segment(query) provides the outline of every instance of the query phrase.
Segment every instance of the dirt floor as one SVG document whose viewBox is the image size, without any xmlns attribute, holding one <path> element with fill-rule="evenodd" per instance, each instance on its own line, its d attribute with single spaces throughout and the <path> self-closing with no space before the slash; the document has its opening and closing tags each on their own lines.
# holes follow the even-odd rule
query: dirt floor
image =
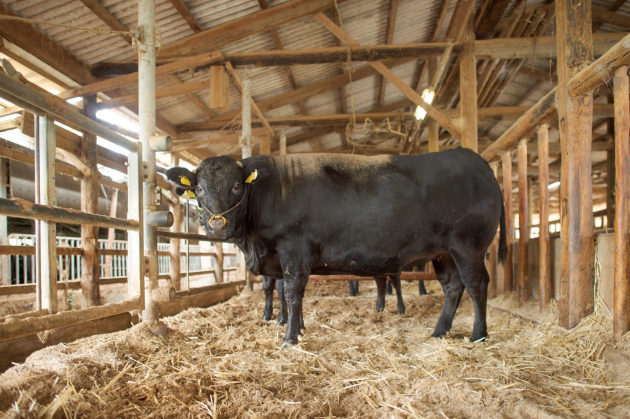
<svg viewBox="0 0 630 419">
<path fill-rule="evenodd" d="M 243 295 L 209 309 L 193 309 L 163 320 L 169 329 L 165 337 L 152 336 L 144 323 L 122 332 L 91 337 L 68 344 L 49 347 L 30 356 L 23 365 L 17 365 L 0 376 L 0 409 L 3 417 L 148 417 L 163 418 L 210 417 L 217 418 L 354 417 L 481 418 L 630 417 L 630 338 L 615 346 L 611 339 L 611 320 L 601 315 L 594 314 L 569 333 L 558 328 L 553 311 L 538 317 L 533 303 L 528 313 L 537 318 L 537 324 L 495 309 L 489 312 L 489 342 L 472 344 L 468 342 L 472 327 L 472 305 L 466 293 L 455 319 L 452 331 L 445 340 L 429 338 L 442 307 L 442 294 L 437 283 L 428 283 L 429 296 L 418 297 L 417 284 L 402 284 L 407 314 L 397 315 L 395 297 L 389 296 L 385 313 L 374 313 L 376 290 L 373 282 L 361 282 L 361 296 L 349 298 L 347 283 L 311 281 L 307 289 L 304 310 L 307 332 L 301 344 L 285 351 L 277 348 L 285 329 L 260 320 L 263 308 L 263 292 Z M 505 309 L 512 301 L 502 299 L 495 302 Z"/>
</svg>

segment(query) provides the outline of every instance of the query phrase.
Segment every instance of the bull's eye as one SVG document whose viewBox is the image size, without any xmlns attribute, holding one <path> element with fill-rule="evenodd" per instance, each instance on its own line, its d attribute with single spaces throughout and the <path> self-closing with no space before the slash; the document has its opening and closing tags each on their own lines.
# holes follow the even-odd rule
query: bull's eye
<svg viewBox="0 0 630 419">
<path fill-rule="evenodd" d="M 241 187 L 240 183 L 237 182 L 233 187 L 233 192 L 236 193 L 240 191 Z"/>
<path fill-rule="evenodd" d="M 199 187 L 196 187 L 195 191 L 196 195 L 200 195 L 202 192 L 203 191 L 201 187 L 197 186 Z"/>
</svg>

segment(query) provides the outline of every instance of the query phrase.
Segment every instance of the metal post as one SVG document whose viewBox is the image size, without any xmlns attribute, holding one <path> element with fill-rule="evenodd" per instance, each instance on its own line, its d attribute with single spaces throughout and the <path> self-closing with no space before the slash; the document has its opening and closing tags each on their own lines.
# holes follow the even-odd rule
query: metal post
<svg viewBox="0 0 630 419">
<path fill-rule="evenodd" d="M 37 245 L 40 257 L 38 261 L 40 275 L 38 279 L 41 305 L 40 309 L 47 309 L 51 315 L 57 313 L 57 274 L 56 241 L 56 222 L 37 220 L 39 235 Z M 36 164 L 38 168 L 38 189 L 36 193 L 40 205 L 56 206 L 55 173 L 55 160 L 56 138 L 53 118 L 48 115 L 38 116 L 38 136 L 36 143 L 38 158 Z"/>
<path fill-rule="evenodd" d="M 6 159 L 0 158 L 0 198 L 8 198 L 7 190 L 9 181 L 8 176 L 8 160 Z M 0 285 L 11 285 L 10 262 L 9 255 L 0 255 Z M 8 233 L 7 216 L 0 216 L 0 245 L 8 245 Z"/>
<path fill-rule="evenodd" d="M 284 132 L 282 132 L 279 139 L 279 154 L 282 155 L 286 155 L 286 136 Z"/>
<path fill-rule="evenodd" d="M 250 81 L 249 79 L 243 80 L 242 99 L 242 127 L 243 127 L 241 140 L 242 150 L 242 158 L 244 159 L 252 156 L 251 128 L 251 104 Z"/>
<path fill-rule="evenodd" d="M 190 258 L 189 240 L 187 239 L 185 240 L 186 244 L 186 289 L 189 290 L 190 288 L 190 262 L 189 258 Z M 189 232 L 189 201 L 187 200 L 186 204 L 185 219 L 186 217 L 185 226 L 185 233 L 188 234 Z"/>
<path fill-rule="evenodd" d="M 138 83 L 139 103 L 139 138 L 142 144 L 144 168 L 144 241 L 145 259 L 147 263 L 145 270 L 145 277 L 147 277 L 147 289 L 145 293 L 145 307 L 143 314 L 143 321 L 153 321 L 159 319 L 159 304 L 152 299 L 153 291 L 158 288 L 158 271 L 157 238 L 156 228 L 150 224 L 150 213 L 156 211 L 156 194 L 157 178 L 155 152 L 149 145 L 150 138 L 156 134 L 155 81 L 155 64 L 156 48 L 159 41 L 155 28 L 155 0 L 138 0 L 138 31 L 139 35 L 137 40 L 138 60 L 138 71 L 139 79 Z"/>
</svg>

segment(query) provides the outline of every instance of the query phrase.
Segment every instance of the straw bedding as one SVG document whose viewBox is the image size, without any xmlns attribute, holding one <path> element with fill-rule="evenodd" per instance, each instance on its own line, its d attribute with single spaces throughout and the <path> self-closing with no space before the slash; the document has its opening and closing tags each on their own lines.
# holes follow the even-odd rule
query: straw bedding
<svg viewBox="0 0 630 419">
<path fill-rule="evenodd" d="M 595 313 L 569 332 L 559 329 L 552 309 L 533 323 L 497 310 L 488 313 L 490 341 L 480 344 L 468 343 L 473 317 L 472 303 L 466 294 L 456 316 L 452 332 L 444 339 L 429 338 L 443 304 L 438 283 L 428 283 L 431 296 L 417 296 L 417 283 L 402 285 L 408 314 L 396 315 L 395 298 L 389 296 L 385 313 L 374 313 L 376 289 L 372 282 L 362 282 L 360 297 L 348 297 L 347 283 L 312 281 L 307 288 L 304 310 L 307 332 L 301 344 L 290 350 L 277 349 L 284 329 L 262 321 L 263 293 L 246 294 L 209 309 L 192 309 L 162 321 L 170 328 L 166 337 L 151 336 L 145 323 L 115 334 L 93 336 L 70 344 L 49 347 L 32 355 L 24 364 L 13 367 L 0 377 L 0 410 L 4 417 L 153 417 L 157 418 L 184 417 L 242 418 L 347 417 L 480 418 L 630 417 L 630 338 L 615 346 L 611 339 L 611 321 Z"/>
</svg>

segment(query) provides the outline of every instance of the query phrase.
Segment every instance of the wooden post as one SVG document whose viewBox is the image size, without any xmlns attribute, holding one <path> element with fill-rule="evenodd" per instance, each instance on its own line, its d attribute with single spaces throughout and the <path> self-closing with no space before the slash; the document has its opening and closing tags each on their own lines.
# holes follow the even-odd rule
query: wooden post
<svg viewBox="0 0 630 419">
<path fill-rule="evenodd" d="M 215 268 L 215 279 L 216 283 L 224 283 L 224 273 L 223 269 L 224 261 L 223 242 L 215 242 L 215 248 L 216 254 L 215 263 L 216 261 Z"/>
<path fill-rule="evenodd" d="M 521 140 L 518 147 L 518 174 L 519 196 L 519 246 L 518 269 L 518 284 L 519 304 L 526 302 L 529 298 L 528 258 L 529 228 L 528 217 L 529 219 L 528 202 L 527 155 L 527 140 Z"/>
<path fill-rule="evenodd" d="M 119 189 L 114 189 L 112 194 L 110 206 L 110 217 L 116 217 L 118 196 L 119 194 Z M 112 277 L 112 262 L 113 256 L 109 255 L 105 259 L 105 277 Z M 115 228 L 108 228 L 108 244 L 107 249 L 114 249 L 115 233 Z"/>
<path fill-rule="evenodd" d="M 493 240 L 489 248 L 488 272 L 490 277 L 488 288 L 488 298 L 497 298 L 497 253 L 498 247 L 497 243 L 498 233 Z M 495 178 L 497 178 L 498 166 L 498 162 L 494 162 L 489 164 L 490 165 L 494 173 Z"/>
<path fill-rule="evenodd" d="M 286 151 L 287 141 L 286 136 L 284 132 L 282 132 L 280 136 L 279 143 L 279 154 L 282 155 L 286 155 Z"/>
<path fill-rule="evenodd" d="M 562 159 L 561 178 L 561 233 L 563 246 L 560 281 L 559 324 L 565 328 L 572 328 L 578 325 L 582 318 L 593 312 L 594 302 L 593 284 L 594 280 L 594 239 L 593 235 L 591 157 L 593 104 L 591 92 L 571 97 L 568 92 L 568 83 L 572 76 L 592 61 L 591 0 L 556 0 L 556 9 L 558 62 L 557 69 L 558 73 L 557 100 Z"/>
<path fill-rule="evenodd" d="M 501 153 L 502 163 L 504 194 L 504 198 L 506 225 L 507 235 L 506 233 L 508 251 L 506 261 L 504 264 L 504 279 L 502 289 L 497 289 L 505 295 L 509 294 L 513 289 L 513 280 L 512 245 L 514 232 L 513 232 L 512 187 L 512 152 L 508 152 Z"/>
<path fill-rule="evenodd" d="M 8 186 L 9 182 L 8 175 L 8 166 L 9 160 L 0 158 L 0 198 L 8 198 Z M 11 285 L 10 259 L 9 255 L 0 255 L 0 285 Z M 8 231 L 7 216 L 0 216 L 0 245 L 8 245 Z"/>
<path fill-rule="evenodd" d="M 428 153 L 439 152 L 439 126 L 438 122 L 431 118 L 428 118 Z M 437 58 L 430 57 L 426 59 L 426 64 L 428 68 L 428 77 L 431 81 L 435 76 L 437 69 Z"/>
<path fill-rule="evenodd" d="M 478 153 L 477 108 L 477 77 L 475 47 L 474 12 L 469 17 L 466 30 L 464 34 L 464 47 L 460 59 L 460 67 L 461 111 L 462 124 L 461 145 Z"/>
<path fill-rule="evenodd" d="M 607 221 L 606 228 L 615 228 L 615 181 L 616 177 L 615 168 L 615 150 L 613 146 L 612 150 L 607 150 L 607 162 L 606 166 L 607 170 L 606 197 L 606 205 Z M 615 119 L 610 117 L 607 121 L 607 131 L 614 139 L 615 131 Z M 613 96 L 608 96 L 608 103 L 613 103 Z"/>
<path fill-rule="evenodd" d="M 251 115 L 250 84 L 250 80 L 243 80 L 242 85 L 242 136 L 241 138 L 242 154 L 243 159 L 251 157 L 252 153 L 251 136 Z"/>
<path fill-rule="evenodd" d="M 628 247 L 630 240 L 630 180 L 629 176 L 630 170 L 630 121 L 629 82 L 627 74 L 628 66 L 621 66 L 616 71 L 614 79 L 615 127 L 616 183 L 615 245 L 614 262 L 614 312 L 613 333 L 615 340 L 620 340 L 625 333 L 630 330 L 630 254 Z"/>
<path fill-rule="evenodd" d="M 271 153 L 270 144 L 270 136 L 268 135 L 263 135 L 260 140 L 260 154 L 268 155 Z"/>
<path fill-rule="evenodd" d="M 99 228 L 88 225 L 81 225 L 81 234 L 83 253 L 81 260 L 82 308 L 86 308 L 100 305 L 100 293 L 99 286 L 100 268 L 98 252 L 98 242 Z M 81 210 L 89 213 L 98 214 L 98 206 L 99 184 L 97 164 L 98 155 L 96 135 L 84 131 L 81 140 L 81 159 L 90 171 L 88 176 L 84 175 L 81 179 Z M 83 111 L 84 115 L 94 120 L 96 119 L 96 95 L 90 95 L 83 99 L 84 107 Z"/>
<path fill-rule="evenodd" d="M 170 241 L 170 268 L 169 275 L 171 287 L 177 291 L 181 291 L 181 240 L 173 238 Z M 174 221 L 172 227 L 169 229 L 173 232 L 181 232 L 182 216 L 182 207 L 179 201 L 175 203 L 169 201 L 169 209 L 173 215 Z M 179 153 L 171 153 L 171 168 L 179 165 Z M 178 195 L 174 193 L 174 187 L 172 187 L 174 197 L 178 199 Z"/>
<path fill-rule="evenodd" d="M 549 191 L 548 187 L 549 183 L 548 150 L 548 125 L 544 124 L 538 127 L 538 154 L 539 176 L 539 255 L 539 307 L 541 312 L 545 310 L 552 296 L 551 260 L 550 255 L 549 207 Z"/>
<path fill-rule="evenodd" d="M 221 112 L 229 111 L 229 76 L 224 66 L 212 66 L 210 72 L 210 97 L 209 106 L 211 110 Z"/>
</svg>

